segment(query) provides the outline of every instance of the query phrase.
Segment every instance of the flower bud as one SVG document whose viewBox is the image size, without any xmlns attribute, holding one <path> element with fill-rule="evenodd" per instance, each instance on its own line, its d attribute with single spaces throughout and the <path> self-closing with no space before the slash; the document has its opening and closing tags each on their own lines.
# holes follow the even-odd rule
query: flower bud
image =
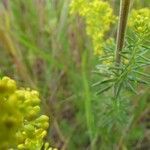
<svg viewBox="0 0 150 150">
<path fill-rule="evenodd" d="M 42 139 L 43 138 L 47 135 L 47 131 L 44 130 L 41 134 Z"/>
<path fill-rule="evenodd" d="M 25 148 L 24 144 L 20 144 L 16 147 L 20 150 L 24 150 Z"/>
<path fill-rule="evenodd" d="M 41 115 L 40 117 L 36 119 L 36 121 L 41 122 L 45 122 L 49 121 L 49 117 L 45 115 Z"/>
</svg>

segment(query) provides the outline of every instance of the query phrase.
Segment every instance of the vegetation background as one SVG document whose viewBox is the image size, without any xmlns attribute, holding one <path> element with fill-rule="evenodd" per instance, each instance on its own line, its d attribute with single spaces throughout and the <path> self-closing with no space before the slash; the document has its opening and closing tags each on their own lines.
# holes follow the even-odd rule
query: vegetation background
<svg viewBox="0 0 150 150">
<path fill-rule="evenodd" d="M 72 0 L 1 0 L 0 3 L 0 76 L 4 76 L 6 75 L 16 80 L 22 86 L 37 89 L 40 93 L 42 101 L 41 107 L 44 113 L 50 117 L 50 126 L 47 138 L 54 147 L 64 150 L 100 149 L 108 150 L 114 149 L 114 146 L 121 144 L 114 140 L 116 135 L 112 132 L 109 136 L 101 130 L 99 130 L 99 125 L 100 99 L 105 100 L 103 97 L 95 95 L 95 91 L 91 86 L 93 82 L 99 78 L 92 73 L 97 63 L 98 65 L 98 58 L 93 54 L 91 41 L 86 34 L 84 20 L 78 16 L 69 15 L 69 5 Z M 133 97 L 133 108 L 136 107 L 136 116 L 131 125 L 128 135 L 123 135 L 128 131 L 122 127 L 122 134 L 119 135 L 119 139 L 123 138 L 122 147 L 126 150 L 127 148 L 132 149 L 148 150 L 150 148 L 149 119 L 150 112 L 149 109 L 149 89 L 145 87 L 143 94 Z M 150 3 L 149 0 L 136 0 L 132 1 L 132 8 L 139 8 L 148 7 Z M 113 8 L 116 15 L 118 15 L 119 7 L 119 0 L 107 0 Z M 113 33 L 115 37 L 116 32 L 114 27 Z M 89 124 L 89 121 L 94 122 Z"/>
</svg>

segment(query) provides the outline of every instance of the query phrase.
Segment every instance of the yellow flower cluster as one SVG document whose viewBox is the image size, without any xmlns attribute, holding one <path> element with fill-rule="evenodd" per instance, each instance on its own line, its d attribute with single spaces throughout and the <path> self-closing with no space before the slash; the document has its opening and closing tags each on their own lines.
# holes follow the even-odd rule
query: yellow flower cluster
<svg viewBox="0 0 150 150">
<path fill-rule="evenodd" d="M 40 110 L 39 104 L 40 105 L 39 93 L 36 91 L 28 89 L 18 89 L 16 85 L 16 82 L 8 77 L 3 77 L 0 81 L 0 134 L 0 149 L 7 149 L 11 148 L 23 150 L 27 149 L 30 150 L 40 150 L 41 148 L 44 144 L 43 139 L 46 135 L 47 134 L 46 129 L 48 128 L 49 124 L 49 119 L 47 116 L 43 115 L 39 116 Z M 49 146 L 45 146 L 45 150 L 51 149 L 47 147 Z"/>
<path fill-rule="evenodd" d="M 148 8 L 144 8 L 137 10 L 133 10 L 131 13 L 131 15 L 129 19 L 129 27 L 131 27 L 138 35 L 145 36 L 143 35 L 149 36 L 150 34 L 150 9 Z"/>
<path fill-rule="evenodd" d="M 111 23 L 114 23 L 116 19 L 116 18 L 113 14 L 113 12 L 111 8 L 108 3 L 100 0 L 73 0 L 70 6 L 71 8 L 70 12 L 72 13 L 70 14 L 77 13 L 85 19 L 86 25 L 86 31 L 89 36 L 92 40 L 94 50 L 94 54 L 96 55 L 100 55 L 103 53 L 104 39 L 105 33 L 109 30 Z"/>
</svg>

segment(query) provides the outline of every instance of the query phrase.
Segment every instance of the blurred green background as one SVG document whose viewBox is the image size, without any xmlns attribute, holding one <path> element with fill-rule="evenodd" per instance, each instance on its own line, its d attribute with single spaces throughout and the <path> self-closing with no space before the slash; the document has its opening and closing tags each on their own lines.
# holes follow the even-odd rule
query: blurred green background
<svg viewBox="0 0 150 150">
<path fill-rule="evenodd" d="M 57 147 L 63 150 L 83 150 L 87 149 L 95 150 L 103 149 L 109 150 L 113 149 L 114 138 L 113 135 L 108 136 L 108 135 L 99 129 L 98 114 L 100 112 L 99 105 L 101 97 L 95 96 L 95 92 L 91 86 L 94 80 L 99 77 L 93 75 L 92 71 L 98 62 L 98 58 L 93 55 L 91 40 L 86 36 L 84 20 L 78 16 L 71 16 L 69 13 L 69 5 L 71 0 L 1 0 L 0 3 L 0 76 L 4 76 L 6 75 L 18 81 L 18 84 L 25 87 L 30 87 L 39 90 L 41 96 L 42 102 L 41 106 L 44 113 L 50 116 L 50 128 L 47 138 L 50 142 L 52 146 Z M 135 120 L 130 130 L 130 136 L 123 135 L 126 131 L 121 134 L 119 138 L 126 136 L 122 147 L 126 150 L 127 148 L 134 149 L 148 150 L 149 144 L 147 133 L 149 131 L 145 122 L 145 115 L 148 111 L 149 96 L 148 91 L 139 98 L 135 96 L 136 101 L 133 106 L 137 108 L 135 114 L 136 115 Z M 138 8 L 147 7 L 150 2 L 147 0 L 134 0 L 132 3 L 133 7 Z M 115 14 L 118 14 L 119 6 L 119 0 L 107 0 L 115 10 Z"/>
</svg>

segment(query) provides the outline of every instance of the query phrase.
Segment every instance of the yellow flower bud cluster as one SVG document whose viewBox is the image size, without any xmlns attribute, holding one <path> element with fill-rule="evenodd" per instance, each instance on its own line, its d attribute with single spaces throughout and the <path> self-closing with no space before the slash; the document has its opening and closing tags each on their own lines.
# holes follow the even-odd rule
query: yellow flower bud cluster
<svg viewBox="0 0 150 150">
<path fill-rule="evenodd" d="M 0 149 L 14 149 L 27 150 L 25 149 L 32 150 L 40 150 L 41 148 L 44 144 L 43 140 L 47 133 L 47 131 L 46 131 L 49 126 L 49 117 L 42 115 L 40 117 L 40 109 L 39 105 L 40 105 L 39 93 L 36 91 L 28 89 L 18 89 L 16 85 L 16 82 L 8 77 L 3 77 L 0 81 L 0 134 Z M 48 148 L 45 148 L 45 150 L 48 150 Z"/>
<path fill-rule="evenodd" d="M 116 17 L 113 15 L 113 11 L 111 7 L 110 7 L 108 3 L 100 0 L 73 0 L 70 6 L 71 7 L 71 11 L 70 9 L 71 14 L 77 13 L 85 19 L 86 25 L 86 31 L 89 36 L 91 39 L 93 44 L 94 54 L 97 55 L 101 55 L 103 52 L 104 41 L 104 37 L 106 32 L 109 31 L 110 25 L 116 21 Z"/>
<path fill-rule="evenodd" d="M 135 31 L 137 35 L 139 35 L 143 37 L 143 36 L 147 36 L 147 38 L 150 34 L 150 9 L 148 8 L 144 8 L 137 10 L 133 10 L 131 13 L 131 15 L 129 19 L 129 27 L 130 27 Z"/>
<path fill-rule="evenodd" d="M 103 59 L 102 64 L 106 65 L 107 66 L 111 66 L 113 64 L 114 60 L 114 55 L 112 54 L 115 52 L 112 52 L 112 49 L 110 53 L 110 50 L 107 50 L 106 50 L 104 55 L 101 56 L 103 57 L 104 56 L 108 56 L 104 58 L 106 59 Z M 115 39 L 110 37 L 110 38 L 105 41 L 104 45 L 104 49 L 107 47 L 109 49 L 110 47 L 114 49 L 115 47 Z"/>
</svg>

